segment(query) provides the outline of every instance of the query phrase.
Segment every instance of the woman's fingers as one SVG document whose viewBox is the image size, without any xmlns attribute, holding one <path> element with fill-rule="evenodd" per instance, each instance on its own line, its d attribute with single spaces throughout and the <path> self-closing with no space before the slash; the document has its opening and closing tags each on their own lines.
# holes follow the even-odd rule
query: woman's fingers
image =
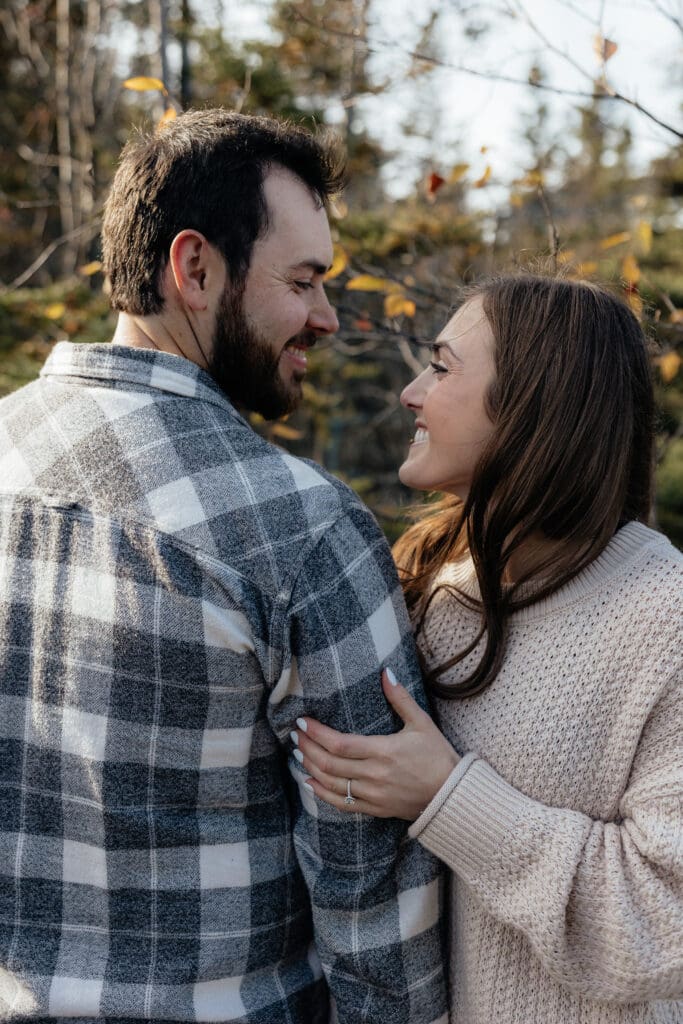
<svg viewBox="0 0 683 1024">
<path fill-rule="evenodd" d="M 316 761 L 315 757 L 303 751 L 300 746 L 294 749 L 294 757 L 311 776 L 327 791 L 343 796 L 347 796 L 347 782 L 349 778 L 353 779 L 352 775 L 344 775 L 343 771 L 331 773 L 323 769 Z"/>
<path fill-rule="evenodd" d="M 362 778 L 365 773 L 364 767 L 365 763 L 363 759 L 338 757 L 330 753 L 311 738 L 309 735 L 299 732 L 296 736 L 296 747 L 294 754 L 298 761 L 313 773 L 314 769 L 329 778 Z"/>
<path fill-rule="evenodd" d="M 362 795 L 364 791 L 363 787 L 354 780 L 351 780 L 351 793 L 354 803 L 348 803 L 346 799 L 347 795 L 346 782 L 345 782 L 343 795 L 334 789 L 327 789 L 321 781 L 314 777 L 309 777 L 306 781 L 316 796 L 344 813 L 359 813 L 376 817 L 391 817 L 381 805 L 376 803 L 371 799 L 367 799 Z"/>
<path fill-rule="evenodd" d="M 382 737 L 376 737 L 341 733 L 311 718 L 300 718 L 296 721 L 299 738 L 302 733 L 329 753 L 337 757 L 359 759 L 363 759 L 373 754 L 375 741 Z"/>
<path fill-rule="evenodd" d="M 316 796 L 343 811 L 353 811 L 376 816 L 415 820 L 443 784 L 459 760 L 459 755 L 434 723 L 390 673 L 384 672 L 382 682 L 387 699 L 405 724 L 398 732 L 389 735 L 357 736 L 338 732 L 310 718 L 297 719 L 298 732 L 292 733 L 295 757 L 311 777 L 310 784 Z M 351 794 L 355 803 L 346 803 L 348 780 L 351 780 Z"/>
</svg>

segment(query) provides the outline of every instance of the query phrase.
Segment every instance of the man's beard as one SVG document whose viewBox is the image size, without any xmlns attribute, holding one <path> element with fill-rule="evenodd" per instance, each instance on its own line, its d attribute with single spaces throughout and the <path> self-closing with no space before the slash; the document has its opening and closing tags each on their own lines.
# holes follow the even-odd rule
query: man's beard
<svg viewBox="0 0 683 1024">
<path fill-rule="evenodd" d="M 279 374 L 279 354 L 274 351 L 268 343 L 248 322 L 243 313 L 242 290 L 226 288 L 217 311 L 208 370 L 214 381 L 236 406 L 259 413 L 267 420 L 273 420 L 292 412 L 300 403 L 302 396 L 302 382 L 305 374 L 294 372 L 291 382 L 285 382 Z M 315 343 L 315 335 L 310 331 L 298 336 L 303 343 L 310 346 Z"/>
</svg>

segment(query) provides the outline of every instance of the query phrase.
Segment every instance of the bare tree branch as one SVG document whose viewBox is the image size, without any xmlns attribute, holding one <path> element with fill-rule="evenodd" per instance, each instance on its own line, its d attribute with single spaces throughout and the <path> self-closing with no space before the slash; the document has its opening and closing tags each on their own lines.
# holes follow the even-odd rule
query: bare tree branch
<svg viewBox="0 0 683 1024">
<path fill-rule="evenodd" d="M 237 113 L 241 113 L 244 105 L 248 97 L 251 90 L 252 80 L 252 71 L 251 67 L 246 67 L 244 84 L 240 91 L 238 100 L 235 106 L 235 110 Z"/>
<path fill-rule="evenodd" d="M 683 131 L 662 120 L 636 100 L 610 87 L 608 91 L 571 89 L 554 86 L 541 81 L 531 81 L 527 78 L 520 78 L 491 70 L 480 70 L 464 64 L 458 64 L 405 48 L 393 42 L 382 40 L 370 43 L 367 38 L 362 38 L 354 33 L 331 27 L 320 21 L 308 17 L 291 4 L 289 10 L 293 17 L 330 36 L 354 39 L 358 42 L 362 42 L 370 53 L 375 53 L 389 49 L 399 52 L 417 61 L 490 81 L 498 81 L 574 98 L 603 101 L 611 99 L 629 106 L 660 127 L 683 141 Z M 548 43 L 548 48 L 573 64 L 572 58 Z M 576 65 L 583 75 L 587 74 L 585 70 Z"/>
<path fill-rule="evenodd" d="M 651 0 L 652 5 L 657 12 L 663 17 L 669 21 L 683 34 L 683 19 L 666 10 L 663 4 L 657 0 Z"/>
<path fill-rule="evenodd" d="M 72 241 L 90 230 L 93 238 L 99 229 L 101 223 L 99 218 L 88 223 L 84 224 L 61 236 L 49 244 L 26 270 L 7 285 L 0 285 L 0 292 L 4 293 L 22 287 L 44 264 L 55 251 L 61 246 Z"/>
<path fill-rule="evenodd" d="M 600 89 L 589 94 L 591 99 L 598 99 L 611 98 L 631 107 L 664 129 L 683 139 L 683 131 L 678 130 L 672 125 L 660 119 L 636 100 L 627 96 L 608 84 L 604 75 L 604 59 L 603 61 L 603 74 L 600 84 Z M 560 57 L 580 74 L 590 82 L 594 82 L 594 76 L 582 66 L 565 51 L 556 46 L 539 28 L 529 15 L 521 0 L 516 0 L 510 8 L 517 11 L 537 37 L 549 51 Z M 599 25 L 602 21 L 604 4 L 603 0 L 600 12 Z"/>
<path fill-rule="evenodd" d="M 19 11 L 8 9 L 0 9 L 0 21 L 6 33 L 8 40 L 16 45 L 18 51 L 32 63 L 39 77 L 46 78 L 50 73 L 50 67 L 43 54 L 40 47 L 32 37 L 28 11 L 25 6 Z"/>
<path fill-rule="evenodd" d="M 557 263 L 560 247 L 560 238 L 553 216 L 543 184 L 540 181 L 537 187 L 537 194 L 545 215 L 548 227 L 548 233 L 550 253 L 553 261 L 554 268 L 557 269 Z"/>
</svg>

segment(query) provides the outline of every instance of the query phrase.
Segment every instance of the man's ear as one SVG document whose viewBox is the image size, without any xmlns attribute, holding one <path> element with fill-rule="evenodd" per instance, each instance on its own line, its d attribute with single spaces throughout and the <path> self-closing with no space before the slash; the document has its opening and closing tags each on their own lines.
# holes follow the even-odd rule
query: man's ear
<svg viewBox="0 0 683 1024">
<path fill-rule="evenodd" d="M 188 307 L 196 311 L 204 311 L 211 306 L 215 293 L 222 291 L 224 284 L 225 268 L 219 253 L 200 232 L 190 229 L 185 229 L 177 234 L 171 243 L 167 268 L 171 275 L 179 296 Z"/>
</svg>

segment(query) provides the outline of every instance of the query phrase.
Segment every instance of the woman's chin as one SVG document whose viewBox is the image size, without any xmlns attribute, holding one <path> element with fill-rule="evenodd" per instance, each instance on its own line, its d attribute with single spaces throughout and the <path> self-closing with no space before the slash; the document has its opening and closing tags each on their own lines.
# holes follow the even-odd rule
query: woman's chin
<svg viewBox="0 0 683 1024">
<path fill-rule="evenodd" d="M 401 483 L 408 487 L 419 490 L 421 489 L 415 481 L 415 474 L 411 470 L 410 464 L 406 460 L 399 468 L 398 473 L 398 477 Z"/>
</svg>

